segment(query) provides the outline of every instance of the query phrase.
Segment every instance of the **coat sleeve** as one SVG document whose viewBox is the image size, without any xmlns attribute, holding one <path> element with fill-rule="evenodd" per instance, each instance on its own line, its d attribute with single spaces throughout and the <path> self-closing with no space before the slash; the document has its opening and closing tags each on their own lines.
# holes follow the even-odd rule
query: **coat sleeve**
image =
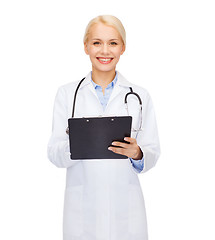
<svg viewBox="0 0 215 240">
<path fill-rule="evenodd" d="M 67 133 L 66 135 L 66 129 L 68 125 L 68 112 L 65 90 L 61 87 L 60 87 L 57 92 L 54 103 L 53 115 L 52 126 L 52 132 L 51 136 L 49 140 L 47 151 L 48 157 L 51 162 L 58 167 L 63 168 L 67 168 L 73 166 L 78 161 L 73 161 L 70 159 L 69 142 L 69 138 Z"/>
<path fill-rule="evenodd" d="M 158 134 L 157 126 L 154 109 L 152 101 L 150 96 L 147 91 L 144 98 L 143 97 L 144 103 L 143 101 L 142 120 L 142 131 L 140 131 L 137 137 L 137 142 L 143 153 L 144 161 L 143 166 L 143 170 L 138 173 L 143 173 L 154 167 L 159 157 L 160 153 L 160 146 Z"/>
</svg>

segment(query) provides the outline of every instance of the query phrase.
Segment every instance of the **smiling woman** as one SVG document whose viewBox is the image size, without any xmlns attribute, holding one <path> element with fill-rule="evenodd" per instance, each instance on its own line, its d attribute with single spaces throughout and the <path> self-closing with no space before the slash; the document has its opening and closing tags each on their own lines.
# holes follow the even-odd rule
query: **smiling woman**
<svg viewBox="0 0 215 240">
<path fill-rule="evenodd" d="M 63 85 L 59 89 L 55 99 L 53 121 L 53 130 L 48 146 L 48 156 L 51 162 L 57 166 L 67 168 L 66 188 L 65 193 L 63 235 L 65 240 L 148 240 L 146 217 L 144 201 L 138 175 L 145 172 L 154 167 L 158 159 L 160 151 L 155 115 L 151 99 L 147 91 L 143 88 L 135 85 L 128 81 L 116 70 L 116 66 L 121 56 L 125 51 L 126 39 L 125 29 L 120 21 L 115 16 L 98 16 L 87 25 L 84 39 L 84 50 L 90 58 L 92 65 L 92 71 L 82 80 Z M 108 150 L 127 157 L 123 159 L 90 159 L 74 160 L 70 159 L 69 138 L 66 132 L 68 121 L 77 91 L 80 86 L 77 96 L 76 112 L 75 117 L 79 118 L 95 116 L 132 116 L 132 126 L 131 137 L 125 137 L 125 142 L 113 141 L 111 146 L 106 146 Z M 124 103 L 129 94 L 129 114 Z"/>
</svg>

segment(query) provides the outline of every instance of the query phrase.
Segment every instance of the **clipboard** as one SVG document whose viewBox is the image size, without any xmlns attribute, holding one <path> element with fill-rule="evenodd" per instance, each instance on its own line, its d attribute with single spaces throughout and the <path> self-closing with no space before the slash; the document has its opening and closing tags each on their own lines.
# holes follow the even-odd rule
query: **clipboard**
<svg viewBox="0 0 215 240">
<path fill-rule="evenodd" d="M 72 160 L 89 159 L 125 159 L 129 157 L 119 154 L 117 154 L 107 149 L 113 141 L 117 141 L 126 142 L 123 137 L 130 137 L 131 133 L 132 116 L 120 116 L 118 117 L 106 117 L 72 118 L 68 119 L 70 151 Z"/>
</svg>

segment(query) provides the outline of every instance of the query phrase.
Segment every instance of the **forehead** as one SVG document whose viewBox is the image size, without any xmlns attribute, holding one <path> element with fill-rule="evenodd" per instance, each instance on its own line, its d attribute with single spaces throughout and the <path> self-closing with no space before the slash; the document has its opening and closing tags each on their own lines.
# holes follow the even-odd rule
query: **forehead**
<svg viewBox="0 0 215 240">
<path fill-rule="evenodd" d="M 118 32 L 114 27 L 105 25 L 106 24 L 100 23 L 95 23 L 90 29 L 89 34 L 89 38 L 92 39 L 100 39 L 104 40 L 113 39 L 119 39 L 121 38 L 119 33 Z"/>
</svg>

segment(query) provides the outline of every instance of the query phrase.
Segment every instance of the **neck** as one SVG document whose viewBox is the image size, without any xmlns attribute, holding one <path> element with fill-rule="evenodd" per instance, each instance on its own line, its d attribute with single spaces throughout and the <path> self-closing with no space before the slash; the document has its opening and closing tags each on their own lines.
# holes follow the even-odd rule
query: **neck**
<svg viewBox="0 0 215 240">
<path fill-rule="evenodd" d="M 95 83 L 99 85 L 103 88 L 105 88 L 109 85 L 108 84 L 112 82 L 115 77 L 116 73 L 115 74 L 115 69 L 109 72 L 104 72 L 96 71 L 94 68 L 92 71 L 92 79 Z"/>
</svg>

